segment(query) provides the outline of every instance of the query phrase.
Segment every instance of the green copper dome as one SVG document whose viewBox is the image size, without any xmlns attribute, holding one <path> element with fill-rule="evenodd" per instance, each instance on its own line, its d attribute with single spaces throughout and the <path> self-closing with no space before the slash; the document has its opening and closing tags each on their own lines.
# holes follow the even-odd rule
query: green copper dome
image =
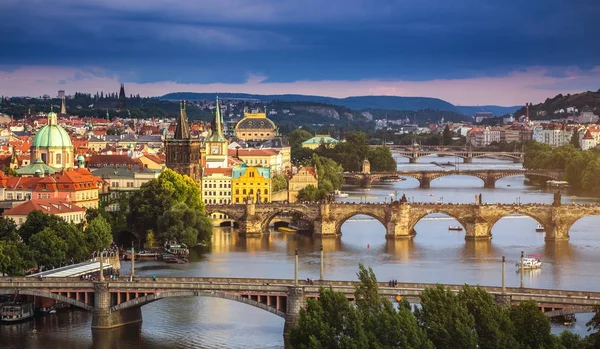
<svg viewBox="0 0 600 349">
<path fill-rule="evenodd" d="M 52 112 L 48 116 L 48 124 L 39 130 L 36 134 L 33 140 L 32 147 L 35 148 L 73 148 L 73 146 L 69 135 L 63 128 L 56 124 L 56 114 Z"/>
</svg>

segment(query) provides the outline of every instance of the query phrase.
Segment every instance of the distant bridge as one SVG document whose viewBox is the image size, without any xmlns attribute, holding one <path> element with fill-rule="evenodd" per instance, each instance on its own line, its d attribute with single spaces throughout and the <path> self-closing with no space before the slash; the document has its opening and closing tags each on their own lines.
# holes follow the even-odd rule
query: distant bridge
<svg viewBox="0 0 600 349">
<path fill-rule="evenodd" d="M 429 151 L 418 149 L 414 149 L 412 150 L 404 150 L 406 151 L 398 150 L 393 152 L 391 155 L 409 158 L 409 163 L 417 163 L 418 158 L 435 155 L 442 156 L 448 156 L 459 157 L 463 159 L 464 163 L 472 163 L 473 158 L 488 157 L 492 157 L 503 158 L 511 160 L 515 163 L 522 163 L 524 159 L 524 152 L 509 152 L 487 151 L 457 150 L 429 150 Z"/>
<path fill-rule="evenodd" d="M 306 298 L 318 298 L 320 286 L 330 287 L 335 291 L 345 294 L 348 299 L 353 300 L 356 282 L 350 281 L 315 281 L 313 285 L 302 281 L 279 279 L 175 277 L 160 277 L 155 281 L 149 277 L 135 278 L 133 282 L 123 279 L 95 282 L 70 278 L 50 278 L 41 280 L 30 278 L 5 278 L 0 278 L 0 294 L 15 294 L 49 298 L 75 306 L 93 313 L 92 322 L 92 329 L 108 329 L 142 321 L 141 306 L 165 298 L 200 296 L 226 299 L 243 303 L 272 313 L 285 319 L 284 334 L 298 321 L 300 311 L 306 304 Z M 555 290 L 506 287 L 483 286 L 482 288 L 493 295 L 497 303 L 508 305 L 514 305 L 524 301 L 535 301 L 550 317 L 579 312 L 591 312 L 594 306 L 600 305 L 600 292 Z M 385 283 L 379 283 L 379 294 L 385 297 L 394 298 L 399 297 L 418 303 L 421 292 L 437 285 L 422 283 L 398 283 L 394 288 Z M 464 285 L 444 285 L 457 293 Z"/>
<path fill-rule="evenodd" d="M 472 176 L 482 179 L 485 188 L 494 188 L 497 180 L 510 176 L 527 175 L 543 177 L 553 180 L 564 180 L 564 171 L 552 170 L 524 169 L 507 169 L 505 170 L 449 170 L 427 171 L 412 171 L 408 170 L 404 171 L 384 172 L 344 172 L 343 176 L 345 179 L 357 182 L 363 187 L 369 188 L 373 182 L 387 178 L 411 177 L 419 180 L 419 188 L 429 188 L 432 180 L 445 176 L 460 175 Z"/>
</svg>

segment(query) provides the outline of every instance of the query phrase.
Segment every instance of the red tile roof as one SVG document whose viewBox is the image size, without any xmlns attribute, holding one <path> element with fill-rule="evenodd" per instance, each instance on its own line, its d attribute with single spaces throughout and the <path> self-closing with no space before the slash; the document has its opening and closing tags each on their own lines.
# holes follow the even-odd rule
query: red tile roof
<svg viewBox="0 0 600 349">
<path fill-rule="evenodd" d="M 223 174 L 227 176 L 231 176 L 232 174 L 232 168 L 204 168 L 203 172 L 203 176 L 208 176 L 212 174 Z"/>
<path fill-rule="evenodd" d="M 75 205 L 64 199 L 54 198 L 50 199 L 43 199 L 29 200 L 15 207 L 4 212 L 3 215 L 7 216 L 16 215 L 26 215 L 35 210 L 39 210 L 46 214 L 54 214 L 82 212 L 86 209 Z"/>
<path fill-rule="evenodd" d="M 228 155 L 231 156 L 236 156 L 237 153 L 240 157 L 265 156 L 269 156 L 276 155 L 279 153 L 275 150 L 271 149 L 255 149 L 249 148 L 251 149 L 229 149 L 228 151 Z"/>
<path fill-rule="evenodd" d="M 141 163 L 138 159 L 134 159 L 125 154 L 116 154 L 112 155 L 102 154 L 95 154 L 90 156 L 87 162 L 87 165 L 92 168 L 99 167 L 119 165 L 141 165 Z"/>
</svg>

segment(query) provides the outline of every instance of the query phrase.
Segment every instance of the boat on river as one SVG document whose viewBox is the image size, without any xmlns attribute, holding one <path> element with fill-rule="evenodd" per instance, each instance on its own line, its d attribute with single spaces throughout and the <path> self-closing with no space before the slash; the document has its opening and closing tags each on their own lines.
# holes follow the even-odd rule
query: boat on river
<svg viewBox="0 0 600 349">
<path fill-rule="evenodd" d="M 537 224 L 535 230 L 537 232 L 544 232 L 544 228 L 541 224 Z"/>
<path fill-rule="evenodd" d="M 288 227 L 282 226 L 276 228 L 277 231 L 285 233 L 296 233 L 297 231 L 296 229 Z"/>
<path fill-rule="evenodd" d="M 34 310 L 33 303 L 26 301 L 19 301 L 15 302 L 9 302 L 4 304 L 0 310 L 0 323 L 10 324 L 11 323 L 16 323 L 28 320 L 33 318 L 34 314 Z"/>
<path fill-rule="evenodd" d="M 515 266 L 516 266 L 518 270 L 522 270 L 520 269 L 527 270 L 539 269 L 542 267 L 542 263 L 540 259 L 539 260 L 539 255 L 529 255 L 525 258 L 523 258 L 523 264 L 521 267 L 521 261 L 517 262 Z"/>
<path fill-rule="evenodd" d="M 450 231 L 463 231 L 463 228 L 460 226 L 449 226 L 448 229 Z"/>
<path fill-rule="evenodd" d="M 335 190 L 334 193 L 335 196 L 341 198 L 345 198 L 349 196 L 349 194 L 348 193 L 344 193 L 339 190 Z"/>
</svg>

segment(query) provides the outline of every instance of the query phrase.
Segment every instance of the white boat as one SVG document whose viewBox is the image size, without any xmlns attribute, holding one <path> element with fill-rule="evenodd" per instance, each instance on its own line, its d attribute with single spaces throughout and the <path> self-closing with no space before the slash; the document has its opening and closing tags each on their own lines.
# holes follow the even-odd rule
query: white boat
<svg viewBox="0 0 600 349">
<path fill-rule="evenodd" d="M 5 323 L 16 323 L 22 321 L 26 321 L 34 316 L 34 310 L 32 302 L 10 302 L 3 305 L 0 311 L 0 322 Z"/>
<path fill-rule="evenodd" d="M 524 270 L 539 269 L 542 267 L 542 263 L 540 260 L 538 255 L 530 255 L 525 258 L 523 258 L 523 265 L 521 269 L 521 263 L 520 261 L 516 263 L 516 265 L 517 269 L 521 270 L 522 269 Z"/>
<path fill-rule="evenodd" d="M 450 226 L 449 225 L 448 230 L 453 231 L 461 231 L 464 229 L 460 226 Z"/>
<path fill-rule="evenodd" d="M 344 193 L 338 190 L 336 190 L 335 189 L 334 194 L 336 197 L 345 198 L 349 196 L 349 194 L 348 193 Z"/>
<path fill-rule="evenodd" d="M 537 232 L 543 232 L 545 231 L 543 226 L 541 224 L 537 224 L 535 230 Z"/>
</svg>

